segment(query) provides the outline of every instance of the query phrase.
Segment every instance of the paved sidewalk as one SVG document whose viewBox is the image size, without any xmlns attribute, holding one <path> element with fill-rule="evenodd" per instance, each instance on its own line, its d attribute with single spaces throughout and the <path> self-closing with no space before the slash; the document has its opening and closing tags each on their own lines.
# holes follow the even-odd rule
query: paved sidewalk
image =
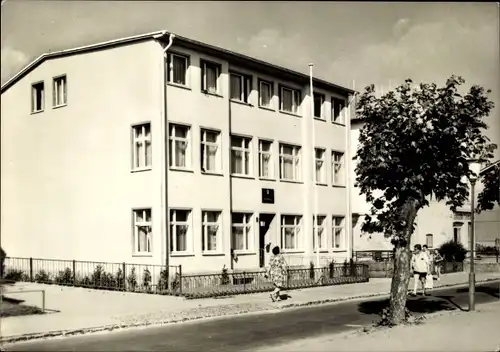
<svg viewBox="0 0 500 352">
<path fill-rule="evenodd" d="M 20 283 L 6 288 L 5 296 L 25 300 L 25 304 L 41 306 L 41 293 L 7 293 L 11 291 L 45 290 L 45 308 L 50 310 L 49 314 L 5 318 L 0 321 L 1 342 L 8 342 L 25 339 L 114 329 L 122 327 L 143 326 L 153 324 L 176 322 L 211 317 L 273 310 L 315 304 L 326 303 L 351 299 L 384 295 L 390 291 L 390 279 L 372 279 L 367 283 L 363 283 L 329 286 L 288 291 L 291 297 L 289 300 L 273 303 L 269 298 L 269 293 L 238 295 L 232 297 L 190 300 L 179 297 L 97 290 L 30 283 Z M 466 283 L 468 279 L 468 273 L 445 274 L 439 283 L 435 283 L 435 288 Z M 476 277 L 477 281 L 500 279 L 500 273 L 479 273 Z"/>
</svg>

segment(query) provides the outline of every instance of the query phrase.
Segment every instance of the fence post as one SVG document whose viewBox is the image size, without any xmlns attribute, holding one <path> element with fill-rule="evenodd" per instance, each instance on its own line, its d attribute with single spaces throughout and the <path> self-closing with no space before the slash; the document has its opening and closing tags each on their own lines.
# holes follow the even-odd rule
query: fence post
<svg viewBox="0 0 500 352">
<path fill-rule="evenodd" d="M 73 273 L 72 271 L 73 277 L 73 286 L 76 286 L 76 262 L 74 259 L 72 262 L 72 269 Z"/>
<path fill-rule="evenodd" d="M 42 312 L 45 313 L 45 290 L 42 290 Z"/>
<path fill-rule="evenodd" d="M 244 270 L 243 275 L 243 280 L 244 292 L 246 292 L 246 274 Z"/>
<path fill-rule="evenodd" d="M 182 276 L 182 265 L 179 265 L 179 290 L 181 296 L 182 294 L 183 289 Z"/>
<path fill-rule="evenodd" d="M 33 282 L 33 259 L 31 256 L 29 259 L 29 272 L 30 282 Z"/>
<path fill-rule="evenodd" d="M 125 262 L 122 263 L 123 279 L 123 290 L 126 291 L 126 284 L 127 280 L 126 271 L 126 266 Z"/>
</svg>

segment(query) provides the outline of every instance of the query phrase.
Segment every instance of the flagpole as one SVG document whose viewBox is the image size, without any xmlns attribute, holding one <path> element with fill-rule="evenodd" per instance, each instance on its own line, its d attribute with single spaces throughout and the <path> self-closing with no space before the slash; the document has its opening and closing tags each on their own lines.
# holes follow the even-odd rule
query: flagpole
<svg viewBox="0 0 500 352">
<path fill-rule="evenodd" d="M 352 83 L 354 92 L 349 105 L 348 115 L 345 122 L 346 130 L 346 151 L 347 159 L 346 157 L 347 191 L 347 214 L 348 220 L 346 226 L 348 230 L 348 239 L 350 243 L 350 258 L 353 258 L 354 254 L 354 246 L 352 206 L 352 200 L 353 176 L 351 173 L 351 160 L 353 156 L 351 149 L 351 120 L 355 114 L 355 105 L 353 108 L 351 105 L 355 100 L 356 95 L 355 88 L 355 80 L 353 79 Z"/>
<path fill-rule="evenodd" d="M 310 114 L 311 112 L 312 134 L 312 155 L 313 169 L 312 167 L 313 175 L 314 200 L 313 229 L 313 245 L 313 251 L 316 246 L 316 266 L 319 267 L 320 265 L 320 252 L 319 250 L 320 246 L 316 228 L 317 222 L 317 198 L 316 175 L 316 165 L 315 142 L 315 132 L 314 109 L 314 101 L 313 78 L 313 63 L 309 63 L 310 83 L 310 95 L 311 101 L 310 108 L 311 106 Z"/>
</svg>

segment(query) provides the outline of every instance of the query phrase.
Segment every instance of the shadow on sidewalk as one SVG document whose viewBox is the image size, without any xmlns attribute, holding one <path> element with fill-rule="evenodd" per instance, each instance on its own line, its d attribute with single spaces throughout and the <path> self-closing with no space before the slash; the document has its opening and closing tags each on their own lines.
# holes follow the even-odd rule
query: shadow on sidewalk
<svg viewBox="0 0 500 352">
<path fill-rule="evenodd" d="M 409 299 L 408 298 L 406 306 L 413 313 L 418 313 L 423 314 L 428 313 L 432 313 L 440 311 L 446 311 L 455 310 L 458 306 L 450 300 L 444 299 L 438 299 L 441 297 L 430 297 L 421 297 Z M 389 307 L 389 299 L 382 300 L 378 300 L 363 302 L 358 305 L 358 311 L 364 314 L 381 314 L 384 308 Z"/>
<path fill-rule="evenodd" d="M 487 286 L 476 286 L 475 291 L 477 293 L 482 293 L 487 294 L 493 297 L 495 297 L 500 299 L 500 289 Z M 468 292 L 470 288 L 466 287 L 468 288 L 463 288 L 457 289 L 456 293 L 461 293 Z"/>
</svg>

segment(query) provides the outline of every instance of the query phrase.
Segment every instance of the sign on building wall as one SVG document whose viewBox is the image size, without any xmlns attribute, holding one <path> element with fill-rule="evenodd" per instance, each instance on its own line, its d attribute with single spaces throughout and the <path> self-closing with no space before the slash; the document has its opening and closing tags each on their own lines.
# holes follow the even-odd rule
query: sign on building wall
<svg viewBox="0 0 500 352">
<path fill-rule="evenodd" d="M 274 189 L 270 189 L 264 188 L 262 190 L 262 203 L 267 204 L 274 204 Z"/>
</svg>

